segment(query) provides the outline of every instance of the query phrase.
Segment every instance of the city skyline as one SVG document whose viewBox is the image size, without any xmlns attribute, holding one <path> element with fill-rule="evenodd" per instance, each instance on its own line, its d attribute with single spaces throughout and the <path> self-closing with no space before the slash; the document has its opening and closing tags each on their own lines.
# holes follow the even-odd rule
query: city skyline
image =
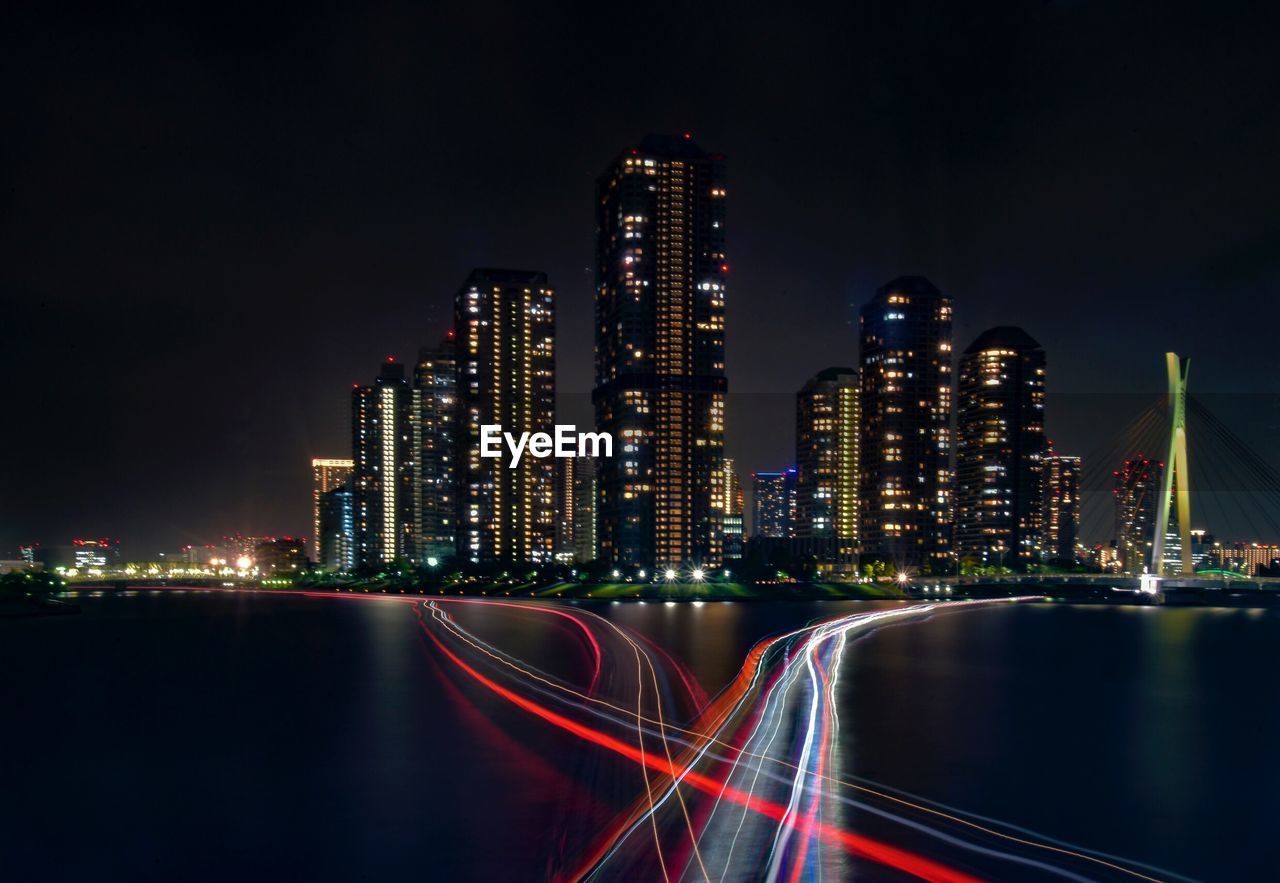
<svg viewBox="0 0 1280 883">
<path fill-rule="evenodd" d="M 1241 431 L 1274 460 L 1280 415 L 1267 349 L 1279 279 L 1265 232 L 1280 185 L 1262 157 L 1277 124 L 1252 110 L 1273 89 L 1264 28 L 1248 13 L 1148 17 L 1126 12 L 1098 28 L 1096 10 L 1057 5 L 988 22 L 948 9 L 914 20 L 907 12 L 855 26 L 861 67 L 786 16 L 776 24 L 779 85 L 770 88 L 753 63 L 694 21 L 717 64 L 718 95 L 667 92 L 614 101 L 607 83 L 574 77 L 555 113 L 528 99 L 523 73 L 597 52 L 557 22 L 515 12 L 510 33 L 537 33 L 565 58 L 522 40 L 493 67 L 427 54 L 392 71 L 364 64 L 373 54 L 313 59 L 287 40 L 281 51 L 245 46 L 259 73 L 251 84 L 221 66 L 219 43 L 170 20 L 69 25 L 68 39 L 35 64 L 35 41 L 16 41 L 8 55 L 27 122 L 12 127 L 15 176 L 4 216 L 5 376 L 39 393 L 37 411 L 91 426 L 92 444 L 78 431 L 4 440 L 8 499 L 0 524 L 4 546 L 108 533 L 137 548 L 174 548 L 236 530 L 264 534 L 307 533 L 308 459 L 343 454 L 349 418 L 332 389 L 363 381 L 388 352 L 405 362 L 444 332 L 457 279 L 475 265 L 541 266 L 559 286 L 561 335 L 557 367 L 566 408 L 588 414 L 592 351 L 592 179 L 604 158 L 646 131 L 688 132 L 732 156 L 731 279 L 726 371 L 733 379 L 725 444 L 744 474 L 787 464 L 793 440 L 768 428 L 790 420 L 793 392 L 821 367 L 855 362 L 856 308 L 887 278 L 923 274 L 956 302 L 957 341 L 999 324 L 1019 325 L 1043 344 L 1052 364 L 1049 430 L 1064 451 L 1086 456 L 1106 440 L 1096 421 L 1053 416 L 1055 395 L 1115 396 L 1161 391 L 1160 354 L 1173 349 L 1197 360 L 1196 390 L 1253 397 L 1238 409 L 1262 417 Z M 402 29 L 371 12 L 354 17 L 404 48 L 431 29 L 471 34 L 475 22 L 406 12 Z M 498 146 L 468 124 L 476 101 L 510 113 L 528 135 Z M 469 98 L 424 109 L 411 101 L 461 62 Z M 928 47 L 909 70 L 894 63 L 887 34 L 913 32 Z M 315 88 L 299 87 L 286 135 L 272 125 L 297 69 L 314 74 Z M 167 445 L 156 429 L 200 421 L 183 445 Z M 1212 188 L 1188 180 L 1178 171 L 1195 162 L 1214 169 Z M 350 80 L 385 103 L 373 105 L 332 85 Z M 106 113 L 137 123 L 95 136 Z M 101 395 L 76 395 L 83 376 L 101 378 Z M 1205 46 L 1228 50 L 1238 63 L 1221 70 Z M 140 89 L 127 71 L 146 71 L 161 87 Z M 36 10 L 8 38 L 47 24 Z M 729 29 L 749 33 L 761 19 L 747 12 Z M 59 100 L 92 113 L 55 116 Z M 1224 304 L 1257 313 L 1243 323 Z M 1202 88 L 1212 78 L 1227 78 L 1230 89 Z"/>
</svg>

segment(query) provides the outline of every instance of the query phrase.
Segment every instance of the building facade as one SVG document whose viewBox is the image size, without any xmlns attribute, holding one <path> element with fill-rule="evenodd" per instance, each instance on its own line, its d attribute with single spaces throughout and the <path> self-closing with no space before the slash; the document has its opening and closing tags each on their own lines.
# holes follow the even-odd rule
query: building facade
<svg viewBox="0 0 1280 883">
<path fill-rule="evenodd" d="M 795 537 L 794 527 L 796 519 L 796 486 L 797 470 L 793 467 L 780 472 L 753 472 L 753 516 L 751 534 L 752 538 L 763 537 L 778 539 Z"/>
<path fill-rule="evenodd" d="M 502 269 L 474 269 L 455 297 L 455 332 L 457 365 L 459 486 L 457 554 L 462 560 L 478 563 L 507 562 L 551 562 L 555 536 L 554 500 L 555 460 L 525 455 L 514 468 L 506 458 L 481 458 L 482 426 L 500 426 L 505 433 L 552 432 L 555 424 L 555 296 L 544 272 Z"/>
<path fill-rule="evenodd" d="M 1049 440 L 1044 460 L 1043 479 L 1043 542 L 1042 555 L 1047 560 L 1062 562 L 1075 562 L 1078 556 L 1077 550 L 1081 519 L 1081 475 L 1082 465 L 1080 457 L 1057 454 Z"/>
<path fill-rule="evenodd" d="M 618 566 L 658 569 L 716 566 L 722 559 L 722 510 L 717 504 L 723 475 L 726 381 L 724 336 L 727 263 L 725 252 L 725 186 L 723 157 L 702 151 L 689 137 L 651 135 L 618 156 L 597 181 L 596 364 L 593 398 L 597 430 L 613 433 L 615 456 L 599 462 L 599 544 L 601 557 Z"/>
<path fill-rule="evenodd" d="M 575 457 L 555 460 L 555 488 L 554 493 L 555 525 L 554 553 L 556 561 L 569 562 L 576 560 L 575 528 L 576 524 L 575 517 L 577 506 L 576 495 L 578 488 L 575 478 Z"/>
<path fill-rule="evenodd" d="M 568 462 L 573 463 L 573 542 L 574 560 L 578 563 L 585 563 L 593 561 L 597 558 L 597 507 L 598 491 L 596 478 L 597 468 L 597 460 L 593 458 L 576 458 Z"/>
<path fill-rule="evenodd" d="M 328 569 L 345 572 L 353 570 L 356 564 L 354 550 L 354 535 L 353 496 L 350 484 L 344 483 L 322 494 L 319 504 L 319 519 L 320 529 L 318 545 L 315 551 L 317 564 Z"/>
<path fill-rule="evenodd" d="M 451 328 L 437 346 L 421 348 L 414 374 L 414 387 L 419 393 L 421 430 L 420 475 L 421 526 L 420 558 L 442 560 L 456 553 L 458 517 L 458 436 L 457 432 L 458 406 L 455 331 Z"/>
<path fill-rule="evenodd" d="M 404 365 L 388 358 L 373 385 L 355 385 L 352 392 L 352 460 L 353 554 L 356 566 L 372 567 L 398 560 L 418 562 L 421 531 L 421 481 L 419 461 L 422 446 L 421 431 L 420 393 L 407 382 Z"/>
<path fill-rule="evenodd" d="M 1140 574 L 1150 570 L 1157 506 L 1162 487 L 1164 463 L 1139 455 L 1124 462 L 1122 469 L 1115 471 L 1115 544 L 1117 568 L 1123 573 Z"/>
<path fill-rule="evenodd" d="M 861 542 L 864 553 L 901 566 L 915 566 L 938 572 L 950 568 L 953 509 L 951 459 L 952 372 L 952 302 L 924 277 L 899 277 L 881 288 L 860 311 L 861 466 L 860 470 Z"/>
<path fill-rule="evenodd" d="M 322 543 L 322 500 L 325 495 L 338 488 L 348 486 L 350 481 L 353 469 L 353 460 L 332 458 L 312 458 L 312 501 L 313 519 L 312 552 L 319 556 Z M 317 563 L 324 563 L 317 557 Z"/>
<path fill-rule="evenodd" d="M 829 550 L 819 558 L 819 566 L 823 571 L 848 573 L 856 571 L 859 524 L 858 486 L 859 440 L 859 383 L 857 373 L 852 368 L 828 368 L 809 380 L 796 395 L 796 459 L 794 536 L 801 540 L 828 539 L 833 542 L 822 547 Z"/>
<path fill-rule="evenodd" d="M 1044 461 L 1047 444 L 1044 425 L 1046 358 L 1043 348 L 1021 328 L 1006 326 L 985 330 L 965 351 L 959 361 L 957 431 L 955 547 L 958 555 L 985 564 L 1021 569 L 1041 559 L 1043 541 Z"/>
<path fill-rule="evenodd" d="M 724 462 L 724 475 L 721 484 L 722 527 L 723 535 L 722 546 L 723 558 L 726 562 L 742 559 L 744 550 L 744 494 L 741 482 L 737 474 L 733 460 L 726 458 Z"/>
</svg>

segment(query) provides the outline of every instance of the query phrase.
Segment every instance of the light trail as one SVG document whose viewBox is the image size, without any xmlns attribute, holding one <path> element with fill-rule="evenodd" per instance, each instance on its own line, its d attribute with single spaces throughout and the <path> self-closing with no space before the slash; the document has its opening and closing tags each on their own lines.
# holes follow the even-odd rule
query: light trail
<svg viewBox="0 0 1280 883">
<path fill-rule="evenodd" d="M 700 790 L 710 794 L 720 794 L 776 821 L 782 822 L 786 814 L 785 808 L 772 801 L 746 794 L 689 769 L 677 770 L 667 762 L 593 728 L 588 727 L 521 696 L 485 676 L 457 656 L 432 633 L 428 632 L 429 637 L 440 651 L 463 672 L 490 691 L 545 721 L 635 762 L 674 777 L 681 777 Z M 977 878 L 864 836 L 844 831 L 823 823 L 815 823 L 811 828 L 822 838 L 838 844 L 851 853 L 868 858 L 925 880 L 941 883 L 976 883 Z M 801 828 L 808 834 L 810 828 Z"/>
<path fill-rule="evenodd" d="M 842 829 L 820 815 L 826 785 L 833 785 L 1021 847 L 1045 851 L 1137 879 L 1158 880 L 1132 868 L 1139 867 L 1167 878 L 1186 878 L 1150 866 L 1082 849 L 1006 823 L 977 816 L 967 819 L 955 810 L 827 772 L 827 757 L 839 725 L 835 689 L 844 645 L 852 631 L 971 606 L 1027 600 L 1022 598 L 928 604 L 849 616 L 807 626 L 757 643 L 746 656 L 737 676 L 702 709 L 687 727 L 672 726 L 663 711 L 657 657 L 612 622 L 589 611 L 570 612 L 547 605 L 485 599 L 366 595 L 300 590 L 270 590 L 210 587 L 197 591 L 210 592 L 294 595 L 317 599 L 412 604 L 421 630 L 438 650 L 463 673 L 502 698 L 556 726 L 638 764 L 645 777 L 647 798 L 637 822 L 649 821 L 664 879 L 670 879 L 656 818 L 669 797 L 676 796 L 702 878 L 711 879 L 699 849 L 722 799 L 741 807 L 742 815 L 726 856 L 724 874 L 728 873 L 738 835 L 748 817 L 773 821 L 785 842 L 774 854 L 770 874 L 776 880 L 790 858 L 788 883 L 798 880 L 814 847 L 826 845 L 931 880 L 975 879 L 930 859 Z M 468 635 L 436 603 L 500 605 L 565 618 L 575 624 L 591 649 L 592 673 L 586 694 L 546 676 Z M 538 691 L 610 722 L 619 711 L 633 722 L 637 746 L 576 721 L 493 681 L 453 653 L 433 632 L 421 611 L 430 610 L 430 620 L 520 681 L 536 681 Z M 628 710 L 596 695 L 605 652 L 586 620 L 598 620 L 632 651 L 636 662 L 636 704 Z M 1069 870 L 971 842 L 841 793 L 832 798 L 973 853 L 1074 879 L 1086 879 Z M 811 709 L 799 764 L 771 754 L 787 718 L 787 693 L 799 684 L 802 665 L 807 676 Z M 573 878 L 594 874 L 611 858 L 634 826 L 605 835 L 605 847 L 587 855 L 589 861 Z M 681 782 L 715 799 L 698 835 L 680 790 Z M 792 770 L 789 798 L 781 801 L 756 793 L 758 784 L 784 781 L 772 768 Z M 656 647 L 696 703 L 699 691 L 669 654 Z M 693 768 L 702 762 L 730 765 L 723 780 Z M 645 681 L 653 688 L 655 712 L 645 713 Z M 663 750 L 657 755 L 645 748 L 646 735 L 660 739 Z M 679 760 L 671 753 L 671 735 L 685 749 Z M 751 773 L 745 788 L 732 784 L 733 777 Z M 650 771 L 669 783 L 651 786 Z M 1022 837 L 990 826 L 998 824 L 1026 835 Z M 793 858 L 786 847 L 794 839 L 797 844 Z M 765 662 L 781 653 L 780 666 Z M 763 703 L 750 701 L 763 688 Z M 770 667 L 775 669 L 763 685 L 762 678 Z M 740 768 L 743 756 L 755 762 Z M 821 864 L 810 875 L 821 876 Z"/>
</svg>

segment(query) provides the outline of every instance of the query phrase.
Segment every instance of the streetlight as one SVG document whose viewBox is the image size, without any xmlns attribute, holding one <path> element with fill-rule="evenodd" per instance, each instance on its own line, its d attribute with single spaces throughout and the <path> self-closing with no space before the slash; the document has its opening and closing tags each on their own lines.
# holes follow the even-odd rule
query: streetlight
<svg viewBox="0 0 1280 883">
<path fill-rule="evenodd" d="M 677 574 L 675 570 L 670 568 L 664 571 L 664 576 L 667 581 L 675 581 Z"/>
<path fill-rule="evenodd" d="M 702 582 L 704 578 L 704 572 L 702 568 L 694 568 L 692 572 L 692 577 L 695 582 Z"/>
</svg>

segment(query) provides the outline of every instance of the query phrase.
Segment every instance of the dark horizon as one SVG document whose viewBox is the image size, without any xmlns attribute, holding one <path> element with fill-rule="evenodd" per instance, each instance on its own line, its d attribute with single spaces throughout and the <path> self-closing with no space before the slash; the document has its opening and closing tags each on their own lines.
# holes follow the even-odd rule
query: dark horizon
<svg viewBox="0 0 1280 883">
<path fill-rule="evenodd" d="M 13 392 L 4 440 L 0 559 L 26 541 L 58 546 L 76 536 L 119 536 L 128 558 L 232 533 L 309 534 L 311 457 L 348 456 L 350 384 L 372 381 L 385 354 L 408 362 L 450 326 L 454 291 L 474 266 L 519 266 L 545 271 L 558 294 L 557 382 L 565 415 L 588 423 L 592 344 L 593 182 L 614 155 L 649 132 L 690 133 L 702 148 L 727 155 L 729 452 L 742 476 L 791 465 L 793 393 L 824 367 L 857 363 L 857 307 L 894 276 L 924 274 L 955 302 L 957 353 L 990 326 L 1020 325 L 1048 352 L 1049 432 L 1062 453 L 1088 455 L 1119 429 L 1076 417 L 1095 396 L 1158 394 L 1166 349 L 1191 357 L 1193 390 L 1237 397 L 1233 427 L 1274 462 L 1280 451 L 1274 342 L 1280 311 L 1280 186 L 1274 25 L 1255 10 L 1224 5 L 1196 13 L 1130 4 L 1002 3 L 976 10 L 936 3 L 819 13 L 728 7 L 682 21 L 679 32 L 619 11 L 463 7 L 439 14 L 406 7 L 254 18 L 164 12 L 144 19 L 88 6 L 67 17 L 40 7 L 10 12 L 4 38 L 5 130 L 0 285 L 6 313 L 0 357 Z M 656 50 L 664 64 L 623 64 Z"/>
</svg>

